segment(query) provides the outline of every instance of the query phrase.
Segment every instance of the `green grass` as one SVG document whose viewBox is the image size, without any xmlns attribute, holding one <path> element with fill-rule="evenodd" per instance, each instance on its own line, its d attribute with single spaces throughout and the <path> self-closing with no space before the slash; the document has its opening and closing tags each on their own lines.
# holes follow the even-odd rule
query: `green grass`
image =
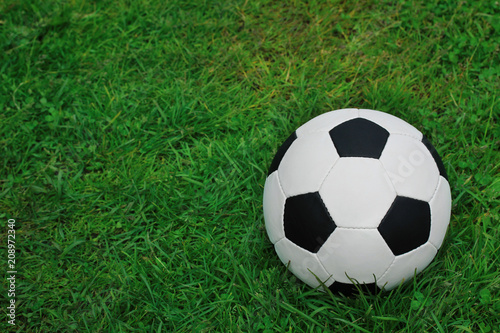
<svg viewBox="0 0 500 333">
<path fill-rule="evenodd" d="M 7 289 L 2 287 L 0 329 L 21 332 L 327 332 L 500 332 L 500 155 L 499 98 L 500 78 L 500 5 L 495 1 L 333 1 L 328 4 L 318 1 L 72 1 L 8 0 L 0 3 L 0 211 L 3 258 L 7 258 L 7 220 L 15 217 L 18 277 L 16 286 L 17 314 L 15 328 L 6 323 Z M 301 283 L 281 264 L 265 232 L 262 210 L 262 192 L 268 166 L 279 144 L 297 127 L 318 114 L 345 107 L 371 108 L 391 113 L 411 123 L 429 137 L 442 156 L 449 175 L 453 199 L 452 216 L 446 240 L 432 264 L 411 283 L 389 293 L 348 298 L 313 290 Z"/>
</svg>

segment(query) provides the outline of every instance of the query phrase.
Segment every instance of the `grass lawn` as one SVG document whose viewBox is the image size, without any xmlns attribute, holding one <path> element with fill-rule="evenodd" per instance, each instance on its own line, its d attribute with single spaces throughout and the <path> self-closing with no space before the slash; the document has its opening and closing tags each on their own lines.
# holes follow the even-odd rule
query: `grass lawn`
<svg viewBox="0 0 500 333">
<path fill-rule="evenodd" d="M 500 332 L 500 78 L 500 5 L 498 1 L 331 1 L 161 1 L 7 0 L 0 3 L 0 214 L 2 263 L 0 332 L 491 332 Z M 261 198 L 267 170 L 279 145 L 293 130 L 316 115 L 346 107 L 369 108 L 391 113 L 414 125 L 432 141 L 442 157 L 449 176 L 453 199 L 452 216 L 446 239 L 432 264 L 410 283 L 388 293 L 347 298 L 314 290 L 297 280 L 279 260 L 265 232 Z M 16 252 L 15 327 L 8 323 L 7 220 L 15 218 Z"/>
</svg>

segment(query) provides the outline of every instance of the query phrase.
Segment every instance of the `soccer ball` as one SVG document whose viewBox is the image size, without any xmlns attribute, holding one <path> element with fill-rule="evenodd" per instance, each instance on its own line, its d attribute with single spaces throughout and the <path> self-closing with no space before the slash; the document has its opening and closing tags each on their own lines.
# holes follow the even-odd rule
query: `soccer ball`
<svg viewBox="0 0 500 333">
<path fill-rule="evenodd" d="M 311 287 L 325 286 L 335 292 L 351 293 L 357 284 L 372 290 L 382 289 L 390 290 L 409 280 L 429 265 L 441 246 L 449 223 L 451 210 L 451 194 L 444 166 L 436 150 L 420 131 L 397 117 L 378 111 L 362 109 L 343 109 L 323 114 L 307 122 L 290 135 L 278 150 L 271 164 L 264 188 L 263 205 L 266 230 L 280 259 L 294 275 Z"/>
</svg>

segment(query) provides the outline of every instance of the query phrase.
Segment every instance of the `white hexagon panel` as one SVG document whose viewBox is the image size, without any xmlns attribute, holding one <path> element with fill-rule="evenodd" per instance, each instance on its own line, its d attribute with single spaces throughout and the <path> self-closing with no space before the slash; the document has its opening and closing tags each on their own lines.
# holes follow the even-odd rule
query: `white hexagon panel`
<svg viewBox="0 0 500 333">
<path fill-rule="evenodd" d="M 378 160 L 369 158 L 355 158 L 341 158 L 332 169 L 323 183 L 319 192 L 332 218 L 338 227 L 355 228 L 376 228 L 396 197 L 396 193 L 391 183 L 387 181 L 387 175 L 382 165 Z"/>
<path fill-rule="evenodd" d="M 323 267 L 316 254 L 310 252 L 304 249 L 285 238 L 276 243 L 275 246 L 276 251 L 280 259 L 290 270 L 296 276 L 311 287 L 318 287 L 320 284 L 318 280 L 326 284 L 331 284 L 330 280 L 331 276 Z"/>
<path fill-rule="evenodd" d="M 389 268 L 395 257 L 376 229 L 349 229 L 338 227 L 324 244 L 318 252 L 318 256 L 327 272 L 331 274 L 334 280 L 343 283 L 350 283 L 350 279 L 354 279 L 360 283 L 373 283 Z"/>
<path fill-rule="evenodd" d="M 284 155 L 278 168 L 279 177 L 283 190 L 287 197 L 310 192 L 317 191 L 328 173 L 339 157 L 327 132 L 314 132 L 303 136 L 299 136 L 290 146 L 286 154 Z"/>
<path fill-rule="evenodd" d="M 431 226 L 429 242 L 439 249 L 443 242 L 450 219 L 452 202 L 451 201 L 451 194 L 450 187 L 447 180 L 443 177 L 440 177 L 438 187 L 433 197 L 429 202 L 432 222 Z"/>
<path fill-rule="evenodd" d="M 398 195 L 410 197 L 421 200 L 428 201 L 432 198 L 437 186 L 440 174 L 433 157 L 425 145 L 420 141 L 405 135 L 391 135 L 388 140 L 381 156 L 380 161 L 384 167 L 395 188 Z"/>
<path fill-rule="evenodd" d="M 426 267 L 427 267 L 437 253 L 437 249 L 430 243 L 427 243 L 407 253 L 397 256 L 382 276 L 377 279 L 377 286 L 380 288 L 384 288 L 390 290 L 398 286 L 402 283 L 406 282 L 412 279 L 414 275 L 419 273 Z"/>
<path fill-rule="evenodd" d="M 284 237 L 283 221 L 284 213 L 284 209 L 286 197 L 281 188 L 278 177 L 278 173 L 276 171 L 267 177 L 264 192 L 263 208 L 266 230 L 271 242 L 274 244 Z"/>
</svg>

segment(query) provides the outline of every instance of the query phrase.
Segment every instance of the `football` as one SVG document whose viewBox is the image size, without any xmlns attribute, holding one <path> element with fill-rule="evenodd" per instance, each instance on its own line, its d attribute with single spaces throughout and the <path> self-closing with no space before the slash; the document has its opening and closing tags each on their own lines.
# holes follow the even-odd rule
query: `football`
<svg viewBox="0 0 500 333">
<path fill-rule="evenodd" d="M 418 129 L 397 117 L 378 111 L 362 109 L 343 109 L 325 113 L 303 124 L 284 141 L 272 161 L 264 187 L 263 206 L 266 231 L 280 259 L 296 277 L 312 287 L 324 286 L 335 292 L 352 293 L 358 285 L 371 290 L 390 290 L 409 280 L 428 266 L 443 243 L 451 213 L 451 192 L 444 166 L 436 150 Z"/>
</svg>

